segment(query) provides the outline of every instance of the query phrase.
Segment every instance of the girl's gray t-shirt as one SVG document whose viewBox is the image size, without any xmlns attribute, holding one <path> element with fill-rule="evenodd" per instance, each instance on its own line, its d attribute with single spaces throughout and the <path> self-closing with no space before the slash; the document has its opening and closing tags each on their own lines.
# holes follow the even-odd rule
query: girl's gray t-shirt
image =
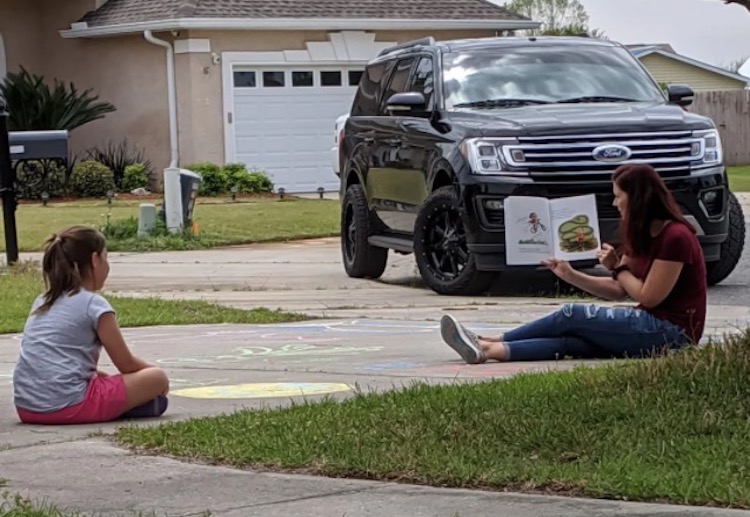
<svg viewBox="0 0 750 517">
<path fill-rule="evenodd" d="M 82 289 L 77 294 L 64 295 L 57 299 L 47 312 L 37 315 L 32 312 L 44 302 L 41 295 L 35 301 L 23 332 L 19 360 L 13 372 L 14 403 L 16 407 L 33 412 L 52 412 L 81 403 L 86 393 L 89 382 L 96 374 L 101 347 L 96 330 L 100 316 L 108 312 L 115 312 L 107 300 L 98 294 Z"/>
</svg>

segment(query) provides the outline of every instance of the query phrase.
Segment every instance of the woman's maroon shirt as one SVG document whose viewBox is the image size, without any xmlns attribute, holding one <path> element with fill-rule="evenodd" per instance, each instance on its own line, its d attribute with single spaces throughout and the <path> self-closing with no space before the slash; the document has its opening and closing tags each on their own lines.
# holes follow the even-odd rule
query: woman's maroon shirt
<svg viewBox="0 0 750 517">
<path fill-rule="evenodd" d="M 629 257 L 630 271 L 639 279 L 644 282 L 655 259 L 685 263 L 674 287 L 664 301 L 654 308 L 647 309 L 639 304 L 638 308 L 645 310 L 658 318 L 669 321 L 683 328 L 690 339 L 697 343 L 703 335 L 706 314 L 707 292 L 706 269 L 702 249 L 694 233 L 685 224 L 673 221 L 666 225 L 659 234 L 653 239 L 650 251 L 644 257 Z"/>
</svg>

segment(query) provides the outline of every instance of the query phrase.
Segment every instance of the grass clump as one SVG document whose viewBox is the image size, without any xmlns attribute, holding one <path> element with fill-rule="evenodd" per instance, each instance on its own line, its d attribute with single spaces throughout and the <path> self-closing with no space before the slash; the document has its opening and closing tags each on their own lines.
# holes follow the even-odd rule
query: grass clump
<svg viewBox="0 0 750 517">
<path fill-rule="evenodd" d="M 115 439 L 132 448 L 241 467 L 304 471 L 323 475 L 401 481 L 440 486 L 551 492 L 606 498 L 739 507 L 750 506 L 750 332 L 718 344 L 648 360 L 616 362 L 600 368 L 579 368 L 572 371 L 520 375 L 509 380 L 446 386 L 419 384 L 383 394 L 359 394 L 341 403 L 327 398 L 318 403 L 302 402 L 283 409 L 246 410 L 231 414 L 172 423 L 149 428 L 130 426 L 118 429 Z"/>
<path fill-rule="evenodd" d="M 193 214 L 198 229 L 194 236 L 188 232 L 176 235 L 167 234 L 161 222 L 154 236 L 137 238 L 138 201 L 115 200 L 110 207 L 105 201 L 54 202 L 45 207 L 40 204 L 20 204 L 16 213 L 19 247 L 22 252 L 39 251 L 45 240 L 52 234 L 67 226 L 78 224 L 88 225 L 105 230 L 108 235 L 108 250 L 128 252 L 201 249 L 222 246 L 336 236 L 340 230 L 339 202 L 331 200 L 249 198 L 233 202 L 226 198 L 199 198 Z M 5 249 L 4 230 L 0 224 L 0 251 Z M 150 200 L 158 205 L 159 201 Z"/>
<path fill-rule="evenodd" d="M 247 310 L 226 307 L 216 304 L 199 301 L 167 300 L 156 298 L 137 298 L 106 295 L 113 307 L 117 311 L 119 324 L 124 327 L 135 327 L 159 325 L 175 325 L 229 323 L 266 324 L 299 321 L 310 318 L 303 315 L 262 308 Z M 27 318 L 34 299 L 43 292 L 44 286 L 39 269 L 33 265 L 23 263 L 0 274 L 0 292 L 4 293 L 0 299 L 0 333 L 21 332 Z"/>
</svg>

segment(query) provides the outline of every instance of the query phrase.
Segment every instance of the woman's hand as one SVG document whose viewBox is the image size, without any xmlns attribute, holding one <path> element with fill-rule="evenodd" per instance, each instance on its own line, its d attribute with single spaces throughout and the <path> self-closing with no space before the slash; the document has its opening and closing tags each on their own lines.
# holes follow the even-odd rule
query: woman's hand
<svg viewBox="0 0 750 517">
<path fill-rule="evenodd" d="M 544 261 L 542 261 L 542 265 L 546 267 L 562 280 L 567 281 L 570 277 L 574 270 L 567 261 L 555 259 L 551 259 Z"/>
<path fill-rule="evenodd" d="M 600 263 L 607 269 L 612 270 L 616 268 L 619 263 L 619 258 L 616 252 L 614 247 L 608 244 L 604 243 L 601 250 L 597 251 L 597 257 Z"/>
</svg>

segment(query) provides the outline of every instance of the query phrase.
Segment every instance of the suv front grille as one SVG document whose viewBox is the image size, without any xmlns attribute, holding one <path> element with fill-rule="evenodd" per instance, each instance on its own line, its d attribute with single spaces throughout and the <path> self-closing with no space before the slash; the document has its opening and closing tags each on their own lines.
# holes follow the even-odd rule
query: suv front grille
<svg viewBox="0 0 750 517">
<path fill-rule="evenodd" d="M 692 162 L 701 160 L 704 152 L 702 139 L 692 136 L 690 131 L 670 132 L 605 134 L 598 135 L 525 137 L 518 137 L 519 144 L 504 146 L 504 157 L 510 166 L 527 169 L 532 177 L 561 181 L 572 180 L 600 179 L 613 173 L 616 168 L 625 163 L 646 163 L 651 165 L 664 177 L 673 177 L 686 175 L 690 170 Z M 629 158 L 620 162 L 599 161 L 594 158 L 594 151 L 601 146 L 627 146 L 631 154 Z"/>
</svg>

